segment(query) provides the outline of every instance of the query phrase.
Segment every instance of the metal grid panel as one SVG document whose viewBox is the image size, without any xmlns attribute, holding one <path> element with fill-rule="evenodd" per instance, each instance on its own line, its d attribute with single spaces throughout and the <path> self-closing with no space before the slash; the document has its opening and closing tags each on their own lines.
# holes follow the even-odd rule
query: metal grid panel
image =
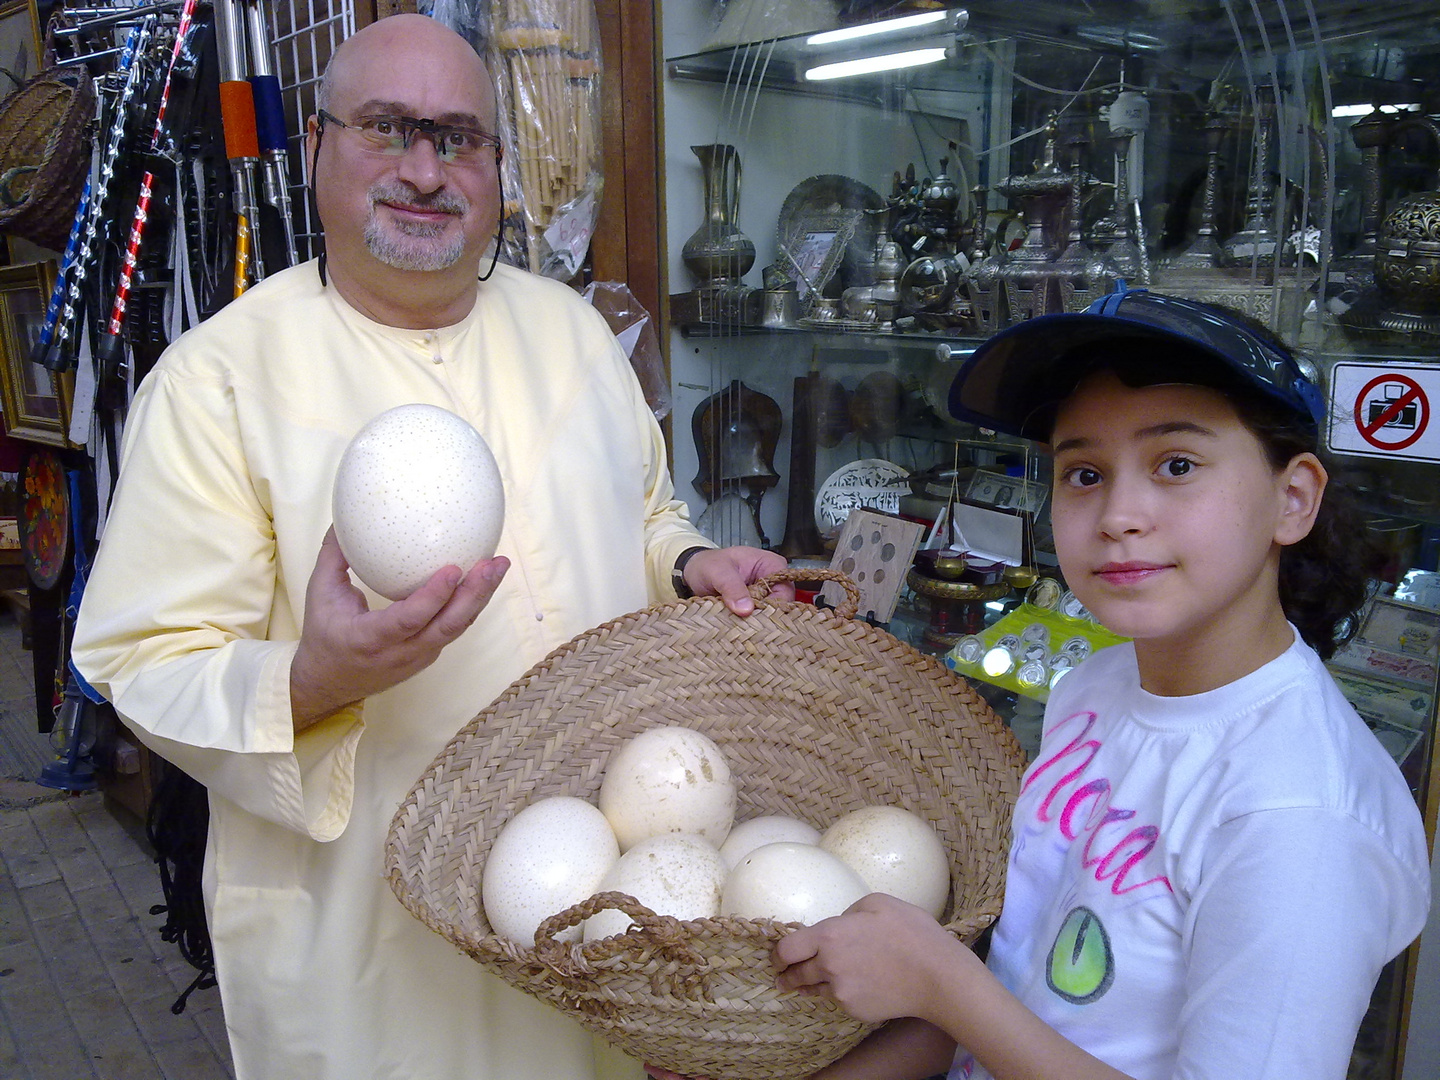
<svg viewBox="0 0 1440 1080">
<path fill-rule="evenodd" d="M 306 119 L 315 112 L 315 88 L 335 48 L 356 29 L 354 0 L 265 0 L 263 5 L 285 109 L 288 138 L 288 158 L 291 165 L 291 202 L 296 221 L 297 243 L 301 246 L 303 258 L 317 254 L 320 226 L 308 195 L 309 163 L 304 152 Z M 295 162 L 299 162 L 300 180 L 295 181 Z"/>
</svg>

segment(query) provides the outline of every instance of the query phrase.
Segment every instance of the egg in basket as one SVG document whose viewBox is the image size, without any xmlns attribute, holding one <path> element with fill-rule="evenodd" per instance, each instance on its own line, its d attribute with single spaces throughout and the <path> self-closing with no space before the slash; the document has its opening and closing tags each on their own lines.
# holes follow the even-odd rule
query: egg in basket
<svg viewBox="0 0 1440 1080">
<path fill-rule="evenodd" d="M 883 631 L 851 618 L 859 595 L 843 574 L 805 570 L 841 582 L 851 598 L 837 611 L 765 599 L 773 582 L 799 576 L 791 570 L 755 583 L 756 611 L 742 620 L 712 596 L 656 606 L 611 620 L 558 648 L 513 684 L 458 734 L 419 779 L 393 819 L 386 854 L 387 875 L 398 898 L 414 915 L 505 981 L 561 1009 L 632 1056 L 678 1072 L 724 1080 L 789 1080 L 807 1075 L 850 1049 L 872 1030 L 823 999 L 777 990 L 770 950 L 794 926 L 769 918 L 656 916 L 626 893 L 602 892 L 543 921 L 532 944 L 497 934 L 482 902 L 482 880 L 492 844 L 519 811 L 555 795 L 596 803 L 610 757 L 643 731 L 670 726 L 699 731 L 720 748 L 735 783 L 736 821 L 780 815 L 822 830 L 852 811 L 875 806 L 898 807 L 922 818 L 942 841 L 951 887 L 939 920 L 962 940 L 973 941 L 1000 913 L 1012 807 L 1025 761 L 1013 737 L 966 681 Z M 636 924 L 617 936 L 577 940 L 571 928 L 613 908 Z"/>
</svg>

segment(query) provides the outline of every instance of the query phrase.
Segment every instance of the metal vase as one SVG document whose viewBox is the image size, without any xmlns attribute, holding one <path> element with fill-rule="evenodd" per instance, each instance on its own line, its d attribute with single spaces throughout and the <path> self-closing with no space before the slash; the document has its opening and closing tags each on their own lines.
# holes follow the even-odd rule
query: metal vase
<svg viewBox="0 0 1440 1080">
<path fill-rule="evenodd" d="M 742 168 L 736 147 L 728 144 L 710 144 L 690 147 L 700 161 L 703 171 L 705 219 L 682 247 L 682 260 L 700 288 L 737 282 L 754 264 L 756 256 L 754 244 L 737 226 Z"/>
</svg>

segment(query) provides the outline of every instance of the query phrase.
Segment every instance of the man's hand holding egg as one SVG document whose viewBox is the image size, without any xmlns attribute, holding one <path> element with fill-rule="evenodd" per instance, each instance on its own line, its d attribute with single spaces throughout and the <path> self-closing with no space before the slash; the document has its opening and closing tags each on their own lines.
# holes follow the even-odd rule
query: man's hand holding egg
<svg viewBox="0 0 1440 1080">
<path fill-rule="evenodd" d="M 390 688 L 433 663 L 442 649 L 467 629 L 489 601 L 509 566 L 508 559 L 493 557 L 503 521 L 504 496 L 494 459 L 482 438 L 461 418 L 435 406 L 409 405 L 384 412 L 359 432 L 342 458 L 335 484 L 335 527 L 327 534 L 307 588 L 304 626 L 290 676 L 291 706 L 297 732 L 343 706 Z M 396 601 L 375 611 L 349 577 L 350 565 L 342 548 L 359 553 L 366 567 L 355 569 L 364 582 Z"/>
<path fill-rule="evenodd" d="M 406 598 L 447 565 L 465 570 L 494 556 L 504 527 L 505 499 L 498 465 L 485 439 L 465 419 L 441 407 L 416 403 L 387 410 L 363 426 L 344 451 L 336 471 L 332 502 L 336 536 L 349 564 L 361 581 L 379 594 L 396 601 Z"/>
<path fill-rule="evenodd" d="M 510 563 L 502 557 L 478 563 L 463 577 L 454 566 L 440 570 L 427 583 L 404 600 L 371 612 L 363 593 L 350 582 L 346 563 L 332 532 L 328 532 L 307 589 L 303 630 L 290 673 L 291 706 L 297 732 L 344 706 L 394 686 L 432 664 L 442 649 L 467 629 L 492 597 Z"/>
</svg>

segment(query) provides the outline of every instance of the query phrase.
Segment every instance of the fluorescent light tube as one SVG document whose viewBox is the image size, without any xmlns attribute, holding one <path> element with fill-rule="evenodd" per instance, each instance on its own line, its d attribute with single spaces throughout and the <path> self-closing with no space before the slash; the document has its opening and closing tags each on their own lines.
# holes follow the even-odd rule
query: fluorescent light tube
<svg viewBox="0 0 1440 1080">
<path fill-rule="evenodd" d="M 942 10 L 922 13 L 879 22 L 846 27 L 813 35 L 806 39 L 807 45 L 820 45 L 837 43 L 882 34 L 915 28 L 944 20 L 950 12 Z"/>
<path fill-rule="evenodd" d="M 1378 107 L 1370 104 L 1337 105 L 1332 111 L 1332 116 L 1338 118 L 1368 115 Z M 1383 110 L 1408 111 L 1418 111 L 1419 105 L 1415 103 L 1379 106 Z"/>
<path fill-rule="evenodd" d="M 947 48 L 936 47 L 855 59 L 817 66 L 806 70 L 803 77 L 807 80 L 816 81 L 843 78 L 858 75 L 918 66 L 937 62 L 946 58 Z"/>
</svg>

